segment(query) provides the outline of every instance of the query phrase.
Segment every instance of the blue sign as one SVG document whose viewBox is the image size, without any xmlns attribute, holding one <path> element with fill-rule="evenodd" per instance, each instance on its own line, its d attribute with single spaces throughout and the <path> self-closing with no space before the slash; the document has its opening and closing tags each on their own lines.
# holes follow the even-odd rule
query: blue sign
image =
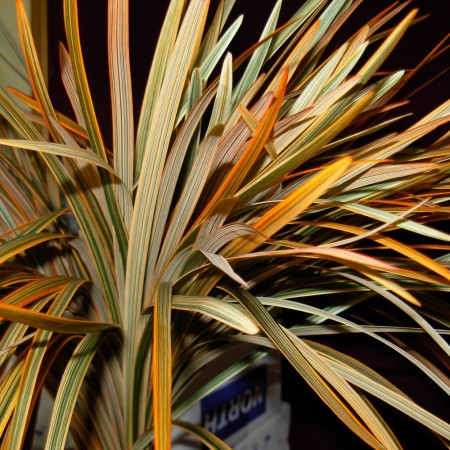
<svg viewBox="0 0 450 450">
<path fill-rule="evenodd" d="M 216 435 L 221 439 L 225 439 L 262 414 L 266 411 L 267 371 L 266 366 L 259 366 L 244 374 L 235 380 L 201 400 L 201 408 L 202 426 Z"/>
</svg>

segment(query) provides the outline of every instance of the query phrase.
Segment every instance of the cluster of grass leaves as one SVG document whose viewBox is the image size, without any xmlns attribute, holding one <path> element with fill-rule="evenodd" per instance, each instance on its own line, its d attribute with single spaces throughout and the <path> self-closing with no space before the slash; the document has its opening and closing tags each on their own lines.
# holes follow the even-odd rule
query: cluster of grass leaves
<svg viewBox="0 0 450 450">
<path fill-rule="evenodd" d="M 445 298 L 449 290 L 449 235 L 443 230 L 448 214 L 450 100 L 407 127 L 391 131 L 400 118 L 396 95 L 416 70 L 379 74 L 379 69 L 418 14 L 404 3 L 391 5 L 339 46 L 333 45 L 340 28 L 361 2 L 348 0 L 307 0 L 286 25 L 277 24 L 282 2 L 277 2 L 257 44 L 236 58 L 226 51 L 244 21 L 226 22 L 235 0 L 222 0 L 216 11 L 208 12 L 208 0 L 172 0 L 156 48 L 139 117 L 134 121 L 128 41 L 128 1 L 108 0 L 108 53 L 113 131 L 112 149 L 104 146 L 83 63 L 76 0 L 63 0 L 68 49 L 61 45 L 61 74 L 76 121 L 54 110 L 41 70 L 22 0 L 16 2 L 24 59 L 32 89 L 31 97 L 14 89 L 0 92 L 0 112 L 2 116 L 0 214 L 0 442 L 2 448 L 18 449 L 32 434 L 41 389 L 46 388 L 55 398 L 46 449 L 64 448 L 69 428 L 77 448 L 168 449 L 173 425 L 193 434 L 212 449 L 229 447 L 203 428 L 177 420 L 187 408 L 272 349 L 279 350 L 318 395 L 352 431 L 373 448 L 400 449 L 401 444 L 365 394 L 369 393 L 422 423 L 444 441 L 450 439 L 450 427 L 364 364 L 310 338 L 324 334 L 365 333 L 411 363 L 445 394 L 449 395 L 448 365 L 450 350 L 446 340 L 450 318 Z M 192 381 L 225 353 L 245 343 L 252 351 L 192 392 Z M 432 349 L 431 356 L 407 350 L 403 336 L 414 335 Z M 424 148 L 421 137 L 437 129 L 441 135 Z M 279 310 L 291 311 L 296 323 L 283 324 Z M 424 63 L 443 51 L 443 43 L 425 57 Z M 390 314 L 372 314 L 375 304 Z M 242 77 L 232 76 L 241 67 Z"/>
</svg>

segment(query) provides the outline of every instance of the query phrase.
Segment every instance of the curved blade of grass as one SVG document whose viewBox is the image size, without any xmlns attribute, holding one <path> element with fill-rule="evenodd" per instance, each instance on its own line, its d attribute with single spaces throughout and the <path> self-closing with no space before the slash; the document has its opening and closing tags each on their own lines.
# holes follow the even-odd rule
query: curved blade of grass
<svg viewBox="0 0 450 450">
<path fill-rule="evenodd" d="M 288 329 L 293 332 L 296 336 L 310 336 L 334 334 L 347 333 L 362 333 L 366 331 L 370 333 L 379 334 L 377 333 L 402 334 L 414 333 L 417 334 L 424 334 L 425 331 L 417 327 L 386 326 L 380 325 L 373 325 L 360 327 L 365 331 L 361 331 L 346 325 L 301 325 L 297 326 L 291 327 Z M 447 381 L 444 385 L 441 380 L 438 384 L 445 392 L 450 394 L 450 385 Z M 450 330 L 440 328 L 436 330 L 443 335 L 450 335 Z M 309 319 L 323 322 L 324 318 L 320 319 L 317 315 Z M 438 379 L 433 371 L 429 372 L 435 377 L 433 378 Z M 422 367 L 426 368 L 427 366 L 422 363 L 418 360 Z M 266 304 L 263 300 L 262 304 Z M 444 378 L 448 380 L 448 376 Z"/>
<path fill-rule="evenodd" d="M 1 303 L 21 307 L 25 306 L 39 299 L 60 291 L 71 279 L 63 276 L 54 276 L 52 277 L 38 278 L 16 289 L 1 299 Z"/>
<path fill-rule="evenodd" d="M 215 298 L 211 297 L 173 295 L 172 308 L 180 310 L 196 312 L 208 316 L 242 332 L 248 334 L 254 334 L 258 333 L 259 329 L 251 318 L 241 310 L 231 304 Z"/>
<path fill-rule="evenodd" d="M 228 53 L 225 58 L 223 64 L 216 98 L 209 123 L 207 133 L 218 125 L 225 125 L 230 115 L 231 111 L 232 80 L 232 58 L 230 53 Z"/>
<path fill-rule="evenodd" d="M 102 337 L 101 333 L 95 333 L 85 336 L 77 346 L 64 371 L 54 404 L 45 449 L 48 450 L 64 450 L 71 419 L 80 390 L 87 371 L 96 352 Z"/>
<path fill-rule="evenodd" d="M 185 422 L 186 421 L 174 420 L 174 426 L 196 437 L 203 444 L 212 450 L 232 450 L 229 446 L 211 432 L 200 426 Z"/>
<path fill-rule="evenodd" d="M 392 406 L 440 435 L 446 439 L 450 439 L 450 424 L 422 408 L 415 403 L 396 391 L 390 388 L 373 377 L 370 377 L 360 371 L 355 367 L 350 367 L 332 354 L 328 353 L 327 356 L 330 364 L 348 381 L 369 393 L 384 401 Z"/>
<path fill-rule="evenodd" d="M 312 255 L 312 257 L 322 257 L 323 260 L 330 260 L 335 261 L 352 268 L 368 276 L 387 288 L 395 292 L 406 300 L 415 305 L 420 307 L 420 302 L 411 294 L 394 281 L 371 269 L 373 268 L 399 276 L 416 280 L 424 281 L 427 283 L 436 283 L 436 280 L 420 273 L 400 268 L 357 252 L 341 249 L 337 252 L 322 251 L 327 248 L 304 247 L 299 245 L 294 242 L 285 241 L 274 241 L 273 244 L 291 247 L 293 249 L 281 250 L 268 250 L 232 257 L 231 260 L 236 261 L 241 261 L 250 260 L 255 261 L 260 258 L 266 259 L 273 257 L 308 255 Z"/>
<path fill-rule="evenodd" d="M 412 22 L 417 13 L 417 9 L 410 12 L 399 24 L 386 39 L 376 52 L 369 59 L 359 71 L 358 74 L 361 78 L 361 83 L 365 84 L 386 59 Z"/>
<path fill-rule="evenodd" d="M 12 139 L 4 140 L 6 139 L 0 139 L 0 145 L 4 145 L 17 148 L 44 153 L 75 159 L 104 168 L 115 175 L 113 168 L 101 158 L 89 150 L 65 144 L 57 144 L 46 142 Z"/>
<path fill-rule="evenodd" d="M 422 306 L 415 296 L 405 289 L 400 285 L 394 281 L 385 276 L 380 273 L 374 271 L 369 268 L 364 268 L 359 265 L 353 265 L 361 273 L 372 279 L 380 285 L 385 287 L 388 290 L 393 292 L 397 295 L 413 305 L 418 307 Z"/>
<path fill-rule="evenodd" d="M 199 100 L 193 108 L 177 135 L 175 142 L 173 144 L 165 165 L 160 186 L 158 190 L 158 198 L 154 216 L 154 222 L 160 226 L 153 228 L 148 260 L 148 264 L 150 268 L 155 267 L 157 256 L 163 240 L 165 225 L 170 212 L 171 203 L 176 189 L 186 155 L 190 143 L 193 138 L 199 124 L 215 93 L 214 88 L 206 92 Z"/>
<path fill-rule="evenodd" d="M 209 77 L 228 47 L 231 42 L 235 36 L 241 25 L 243 20 L 243 16 L 239 16 L 233 23 L 229 28 L 223 35 L 201 65 L 200 68 L 200 73 L 202 80 L 206 81 Z"/>
<path fill-rule="evenodd" d="M 147 266 L 147 261 L 158 191 L 178 109 L 190 64 L 194 57 L 202 35 L 208 8 L 208 0 L 194 0 L 189 4 L 173 50 L 170 54 L 167 70 L 171 75 L 164 78 L 149 125 L 148 135 L 141 144 L 143 160 L 136 197 L 130 237 L 129 254 L 124 298 L 126 303 L 124 332 L 125 344 L 125 384 L 126 390 L 125 411 L 128 445 L 131 447 L 133 425 L 132 420 L 133 400 L 134 361 L 137 348 L 137 338 L 141 331 L 136 328 L 143 304 L 143 297 Z"/>
<path fill-rule="evenodd" d="M 382 287 L 372 282 L 355 275 L 348 273 L 340 272 L 341 276 L 351 279 L 377 293 L 392 303 L 414 320 L 439 346 L 446 354 L 450 356 L 450 347 L 446 341 L 424 317 L 414 309 L 396 296 Z"/>
<path fill-rule="evenodd" d="M 182 237 L 194 211 L 208 177 L 210 168 L 213 162 L 220 141 L 222 136 L 223 126 L 218 125 L 214 128 L 205 139 L 200 148 L 187 179 L 185 186 L 178 202 L 173 212 L 173 216 L 165 233 L 161 251 L 159 256 L 158 265 L 160 267 L 174 250 Z"/>
<path fill-rule="evenodd" d="M 56 156 L 42 154 L 52 173 L 58 181 L 59 185 L 77 218 L 79 226 L 87 241 L 93 262 L 102 281 L 101 285 L 108 303 L 113 321 L 120 322 L 120 316 L 112 264 L 110 259 L 112 255 L 109 251 L 112 239 L 108 229 L 103 227 L 102 212 L 93 207 L 92 199 L 86 200 L 83 191 L 79 189 L 71 174 Z M 4 92 L 0 88 L 0 104 L 2 115 L 20 135 L 33 141 L 43 141 L 43 138 L 31 123 Z"/>
<path fill-rule="evenodd" d="M 330 57 L 322 67 L 312 74 L 305 84 L 300 85 L 299 88 L 304 88 L 301 94 L 297 99 L 289 110 L 289 114 L 292 115 L 297 113 L 313 105 L 332 76 L 346 51 L 348 44 L 344 44 Z"/>
<path fill-rule="evenodd" d="M 237 203 L 237 199 L 234 197 L 230 197 L 217 204 L 211 211 L 208 217 L 204 221 L 201 226 L 196 238 L 195 246 L 201 246 L 201 243 L 214 233 L 222 227 L 225 221 L 230 214 L 233 210 Z"/>
<path fill-rule="evenodd" d="M 23 284 L 41 279 L 40 275 L 24 268 L 12 268 L 2 267 L 2 276 L 0 279 L 0 286 L 2 289 L 7 288 L 12 288 L 23 285 Z"/>
<path fill-rule="evenodd" d="M 88 84 L 82 55 L 78 24 L 78 10 L 76 0 L 64 0 L 64 18 L 67 37 L 78 95 L 83 113 L 89 138 L 90 145 L 95 153 L 107 162 L 107 157 L 96 116 Z M 100 176 L 103 188 L 116 237 L 123 265 L 126 266 L 126 259 L 128 247 L 128 232 L 125 225 L 123 213 L 120 207 L 113 177 L 109 172 L 100 172 Z"/>
<path fill-rule="evenodd" d="M 333 321 L 342 324 L 351 332 L 356 332 L 363 333 L 382 343 L 412 363 L 428 377 L 448 395 L 450 395 L 450 386 L 445 379 L 440 378 L 438 374 L 401 347 L 391 342 L 378 334 L 384 332 L 392 333 L 393 332 L 425 332 L 418 328 L 413 330 L 409 327 L 401 329 L 393 327 L 381 327 L 363 326 L 342 317 L 338 314 L 334 314 L 312 306 L 283 298 L 276 298 L 258 297 L 262 305 L 288 309 L 294 311 L 298 311 Z M 309 331 L 315 333 L 310 325 L 302 327 L 307 335 Z M 318 332 L 320 328 L 327 332 L 329 326 L 328 324 L 318 328 Z"/>
<path fill-rule="evenodd" d="M 209 262 L 223 273 L 238 283 L 238 284 L 248 288 L 247 284 L 234 270 L 226 259 L 222 256 L 218 254 L 211 253 L 203 251 L 200 252 L 207 258 Z"/>
<path fill-rule="evenodd" d="M 345 204 L 339 204 L 339 207 L 383 222 L 394 222 L 396 227 L 404 229 L 420 235 L 430 237 L 434 239 L 442 240 L 448 242 L 450 241 L 450 235 L 446 233 L 421 224 L 411 220 L 399 220 L 395 215 L 384 210 L 373 208 L 367 205 L 352 203 L 347 203 Z"/>
<path fill-rule="evenodd" d="M 113 122 L 113 142 L 115 167 L 119 176 L 131 192 L 133 184 L 134 146 L 133 129 L 134 131 L 133 118 L 129 47 L 128 0 L 115 0 L 108 3 L 109 14 L 108 19 L 108 52 L 111 83 Z M 126 222 L 131 222 L 131 210 L 124 216 L 129 218 Z M 122 201 L 122 208 L 125 206 Z"/>
<path fill-rule="evenodd" d="M 44 77 L 37 57 L 37 53 L 35 48 L 30 26 L 27 17 L 26 11 L 22 0 L 17 0 L 16 7 L 18 22 L 20 37 L 31 84 L 34 94 L 39 106 L 39 111 L 42 115 L 50 132 L 56 137 L 57 135 L 49 119 L 51 117 L 56 118 L 56 114 L 48 94 L 44 81 Z"/>
<path fill-rule="evenodd" d="M 376 234 L 369 234 L 368 238 L 375 241 L 404 255 L 421 265 L 448 279 L 450 274 L 446 267 L 431 258 L 409 246 L 391 238 Z M 320 223 L 320 226 L 328 227 L 334 229 L 342 230 L 359 236 L 367 235 L 367 230 L 357 227 L 334 223 Z M 397 219 L 397 216 L 389 213 L 392 217 L 393 221 Z M 375 211 L 380 212 L 380 209 Z"/>
<path fill-rule="evenodd" d="M 52 333 L 46 330 L 39 330 L 34 337 L 30 350 L 26 356 L 19 387 L 18 396 L 15 407 L 9 444 L 13 448 L 21 448 L 23 445 L 23 440 L 31 417 L 30 413 L 33 408 L 33 404 L 36 397 L 35 388 L 43 359 L 47 349 Z M 49 315 L 58 317 L 62 315 L 74 295 L 85 281 L 80 280 L 72 280 L 61 290 L 45 315 Z"/>
<path fill-rule="evenodd" d="M 343 192 L 355 190 L 359 188 L 384 182 L 389 180 L 407 177 L 420 173 L 428 172 L 438 168 L 438 164 L 425 162 L 423 163 L 407 163 L 392 165 L 387 165 L 377 166 L 369 170 L 364 174 L 344 188 Z"/>
<path fill-rule="evenodd" d="M 17 400 L 19 386 L 25 358 L 20 354 L 13 365 L 2 378 L 2 382 L 0 388 L 0 434 L 2 437 L 6 436 L 4 432 L 9 422 L 14 411 Z"/>
<path fill-rule="evenodd" d="M 70 55 L 64 44 L 60 43 L 59 50 L 59 59 L 61 70 L 61 78 L 66 92 L 78 123 L 86 131 L 86 125 L 77 91 L 73 67 Z M 90 138 L 86 133 L 86 139 Z"/>
<path fill-rule="evenodd" d="M 215 253 L 225 245 L 234 239 L 239 237 L 251 235 L 257 233 L 255 229 L 247 225 L 232 223 L 233 224 L 226 225 L 214 231 L 210 234 L 201 236 L 199 232 L 198 238 L 194 247 L 204 252 Z"/>
<path fill-rule="evenodd" d="M 24 324 L 34 328 L 46 330 L 64 334 L 73 334 L 96 333 L 105 330 L 118 328 L 118 324 L 108 323 L 101 323 L 84 320 L 77 320 L 54 316 L 44 313 L 37 312 L 15 306 L 0 303 L 0 316 L 5 320 Z"/>
<path fill-rule="evenodd" d="M 232 107 L 234 109 L 240 101 L 243 96 L 258 77 L 268 54 L 271 42 L 271 38 L 259 46 L 254 52 L 242 77 L 233 92 Z M 281 7 L 281 1 L 277 1 L 269 18 L 263 30 L 260 40 L 262 40 L 273 33 L 275 31 Z"/>
<path fill-rule="evenodd" d="M 263 215 L 256 223 L 251 226 L 263 236 L 252 236 L 251 238 L 239 239 L 231 243 L 224 251 L 224 256 L 229 256 L 246 253 L 250 252 L 300 214 L 331 187 L 336 180 L 345 172 L 351 163 L 351 157 L 345 157 L 332 164 L 317 174 L 290 194 L 280 202 Z"/>
<path fill-rule="evenodd" d="M 356 101 L 344 112 L 339 108 L 341 114 L 338 118 L 334 117 L 335 113 L 331 112 L 324 114 L 323 121 L 323 125 L 327 125 L 325 129 L 314 138 L 307 142 L 289 157 L 285 159 L 279 158 L 270 165 L 247 185 L 236 194 L 242 201 L 247 200 L 276 182 L 287 173 L 296 168 L 304 161 L 320 149 L 354 120 L 370 102 L 374 94 L 373 92 L 368 92 Z"/>
<path fill-rule="evenodd" d="M 14 238 L 4 243 L 0 244 L 0 264 L 2 264 L 6 261 L 16 256 L 20 253 L 40 244 L 46 242 L 50 240 L 64 238 L 69 238 L 72 236 L 63 235 L 55 233 L 38 233 L 23 235 Z"/>
<path fill-rule="evenodd" d="M 326 3 L 326 0 L 309 0 L 304 3 L 301 7 L 290 19 L 290 23 L 287 27 L 282 30 L 274 37 L 270 50 L 269 57 L 273 56 L 282 46 L 304 23 L 308 21 L 317 14 L 318 10 Z"/>
<path fill-rule="evenodd" d="M 341 249 L 337 252 L 322 251 L 327 248 L 304 248 L 300 247 L 295 243 L 291 243 L 288 241 L 276 241 L 277 244 L 284 245 L 295 248 L 295 250 L 261 251 L 255 254 L 243 255 L 232 259 L 240 260 L 245 259 L 253 259 L 261 257 L 266 258 L 272 256 L 303 254 L 320 255 L 325 259 L 329 259 L 335 261 L 359 271 L 383 286 L 387 289 L 396 293 L 409 302 L 417 306 L 421 306 L 417 299 L 410 293 L 392 280 L 373 270 L 371 268 L 401 276 L 433 283 L 436 281 L 414 271 L 402 269 L 359 253 Z"/>
<path fill-rule="evenodd" d="M 69 209 L 64 209 L 52 212 L 45 217 L 36 220 L 32 222 L 27 224 L 25 228 L 22 232 L 23 235 L 28 234 L 39 233 L 45 229 L 51 224 L 55 222 L 62 216 L 68 213 Z"/>
<path fill-rule="evenodd" d="M 170 73 L 167 67 L 169 63 L 168 55 L 171 55 L 174 50 L 175 43 L 186 1 L 184 0 L 172 0 L 169 4 L 169 8 L 166 14 L 161 30 L 158 41 L 153 57 L 153 61 L 147 83 L 142 105 L 143 105 L 139 121 L 136 142 L 136 164 L 134 172 L 136 182 L 139 178 L 140 172 L 150 137 L 151 130 L 149 124 L 151 124 L 154 113 L 164 80 L 166 72 Z"/>
<path fill-rule="evenodd" d="M 366 171 L 375 165 L 375 160 L 384 160 L 390 158 L 417 140 L 421 138 L 435 129 L 439 126 L 444 124 L 450 121 L 450 115 L 445 115 L 437 118 L 434 116 L 440 116 L 439 108 L 429 115 L 429 122 L 423 119 L 407 130 L 395 136 L 389 136 L 388 140 L 382 139 L 378 141 L 374 148 L 371 148 L 370 159 L 374 161 L 369 163 L 355 165 L 341 180 L 341 184 L 356 178 L 354 177 Z"/>
<path fill-rule="evenodd" d="M 207 215 L 213 206 L 225 198 L 233 196 L 240 186 L 244 181 L 258 159 L 263 148 L 273 130 L 274 125 L 278 116 L 284 97 L 288 75 L 288 71 L 284 70 L 284 75 L 277 89 L 274 94 L 275 98 L 274 102 L 266 111 L 253 137 L 248 144 L 236 164 L 233 166 L 228 175 L 210 202 L 208 207 L 203 211 L 202 216 Z"/>
<path fill-rule="evenodd" d="M 56 118 L 57 122 L 61 124 L 64 128 L 72 132 L 82 138 L 87 140 L 88 138 L 84 127 L 63 114 L 56 111 Z M 12 87 L 8 87 L 8 91 L 11 93 L 21 101 L 27 106 L 33 110 L 39 113 L 40 109 L 38 102 L 34 99 Z"/>
<path fill-rule="evenodd" d="M 391 432 L 387 430 L 361 398 L 323 359 L 308 346 L 298 339 L 293 340 L 289 332 L 277 323 L 256 298 L 244 290 L 227 286 L 224 290 L 237 300 L 249 313 L 268 337 L 314 390 L 327 404 L 332 410 L 352 431 L 369 444 L 376 448 L 382 445 L 393 449 L 398 447 L 392 439 Z M 353 414 L 342 401 L 337 392 L 350 404 L 369 428 L 370 432 Z M 335 391 L 330 391 L 331 386 Z"/>
<path fill-rule="evenodd" d="M 306 248 L 302 248 L 298 249 L 299 254 L 306 254 L 317 255 L 320 257 L 334 259 L 346 262 L 347 263 L 354 263 L 366 267 L 370 267 L 382 271 L 395 271 L 396 267 L 389 263 L 373 257 L 368 256 L 356 251 L 344 249 L 317 247 L 310 247 Z"/>
<path fill-rule="evenodd" d="M 171 316 L 172 288 L 170 284 L 164 282 L 160 284 L 157 297 L 154 303 L 155 304 L 152 359 L 153 361 L 153 403 L 154 425 L 155 441 L 154 446 L 155 450 L 165 450 L 171 447 L 171 430 L 172 410 L 171 406 L 172 390 L 172 370 L 171 331 Z"/>
</svg>

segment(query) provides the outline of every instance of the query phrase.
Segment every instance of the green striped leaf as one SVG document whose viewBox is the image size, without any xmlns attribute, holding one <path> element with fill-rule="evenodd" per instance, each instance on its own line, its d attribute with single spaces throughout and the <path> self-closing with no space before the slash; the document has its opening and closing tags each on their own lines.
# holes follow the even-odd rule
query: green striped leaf
<svg viewBox="0 0 450 450">
<path fill-rule="evenodd" d="M 18 448 L 22 447 L 25 431 L 23 424 L 29 420 L 29 413 L 32 411 L 39 392 L 35 390 L 44 356 L 48 347 L 52 332 L 41 329 L 35 334 L 25 361 L 20 382 L 18 396 L 16 401 L 9 446 Z M 79 280 L 72 280 L 62 289 L 49 308 L 45 316 L 55 316 L 60 317 L 66 309 L 69 303 L 79 288 L 84 282 Z"/>
<path fill-rule="evenodd" d="M 83 149 L 78 147 L 62 144 L 56 144 L 44 142 L 25 140 L 16 140 L 10 139 L 8 140 L 0 139 L 0 145 L 5 145 L 17 148 L 55 155 L 75 159 L 101 167 L 114 174 L 115 173 L 111 166 L 102 159 L 89 150 Z"/>
<path fill-rule="evenodd" d="M 76 401 L 90 363 L 96 352 L 102 337 L 100 333 L 90 334 L 83 338 L 76 348 L 68 363 L 60 382 L 51 417 L 45 450 L 64 450 L 68 432 Z"/>
<path fill-rule="evenodd" d="M 171 409 L 172 373 L 171 328 L 171 316 L 172 288 L 169 283 L 161 283 L 155 303 L 155 308 L 153 332 L 153 349 L 152 354 L 154 370 L 152 383 L 154 392 L 153 401 L 154 426 L 155 440 L 155 450 L 163 450 L 170 448 L 171 436 L 172 408 Z"/>
<path fill-rule="evenodd" d="M 13 258 L 19 254 L 42 243 L 57 239 L 66 238 L 70 238 L 70 236 L 65 236 L 60 234 L 54 233 L 46 233 L 42 232 L 40 233 L 36 233 L 18 236 L 4 243 L 0 244 L 0 264 L 1 264 L 8 260 Z"/>
<path fill-rule="evenodd" d="M 364 440 L 374 446 L 384 445 L 390 448 L 399 448 L 392 439 L 391 434 L 372 412 L 363 399 L 339 376 L 330 367 L 325 361 L 321 359 L 305 344 L 297 338 L 293 339 L 288 332 L 275 321 L 257 299 L 247 292 L 240 289 L 227 287 L 226 291 L 236 299 L 251 315 L 267 336 L 290 362 L 322 399 L 328 404 L 341 420 L 358 435 Z M 346 402 L 349 402 L 367 426 L 369 430 L 349 411 L 334 390 L 338 392 Z M 328 391 L 331 386 L 334 391 Z"/>
<path fill-rule="evenodd" d="M 5 304 L 0 304 L 0 316 L 5 320 L 21 323 L 34 328 L 41 329 L 64 334 L 73 334 L 96 333 L 105 330 L 118 328 L 118 324 L 108 323 L 100 323 L 84 320 L 78 320 L 61 317 L 56 317 L 49 314 L 32 311 L 27 309 Z"/>
<path fill-rule="evenodd" d="M 247 334 L 254 334 L 258 333 L 259 329 L 251 318 L 240 309 L 237 308 L 231 304 L 211 297 L 189 296 L 173 295 L 172 306 L 175 309 L 196 312 L 210 317 Z"/>
</svg>

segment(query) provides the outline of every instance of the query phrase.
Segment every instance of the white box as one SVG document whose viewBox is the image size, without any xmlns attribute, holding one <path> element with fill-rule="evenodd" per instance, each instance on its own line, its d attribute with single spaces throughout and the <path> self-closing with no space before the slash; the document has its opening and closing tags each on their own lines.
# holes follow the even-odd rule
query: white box
<svg viewBox="0 0 450 450">
<path fill-rule="evenodd" d="M 209 395 L 194 405 L 179 418 L 184 421 L 201 425 L 215 434 L 237 450 L 288 450 L 288 438 L 290 409 L 288 405 L 281 402 L 281 365 L 279 355 L 271 354 L 255 362 L 241 374 L 233 378 L 222 387 Z M 201 443 L 195 438 L 178 430 L 174 430 L 172 437 L 172 450 L 197 450 L 203 448 Z"/>
</svg>

